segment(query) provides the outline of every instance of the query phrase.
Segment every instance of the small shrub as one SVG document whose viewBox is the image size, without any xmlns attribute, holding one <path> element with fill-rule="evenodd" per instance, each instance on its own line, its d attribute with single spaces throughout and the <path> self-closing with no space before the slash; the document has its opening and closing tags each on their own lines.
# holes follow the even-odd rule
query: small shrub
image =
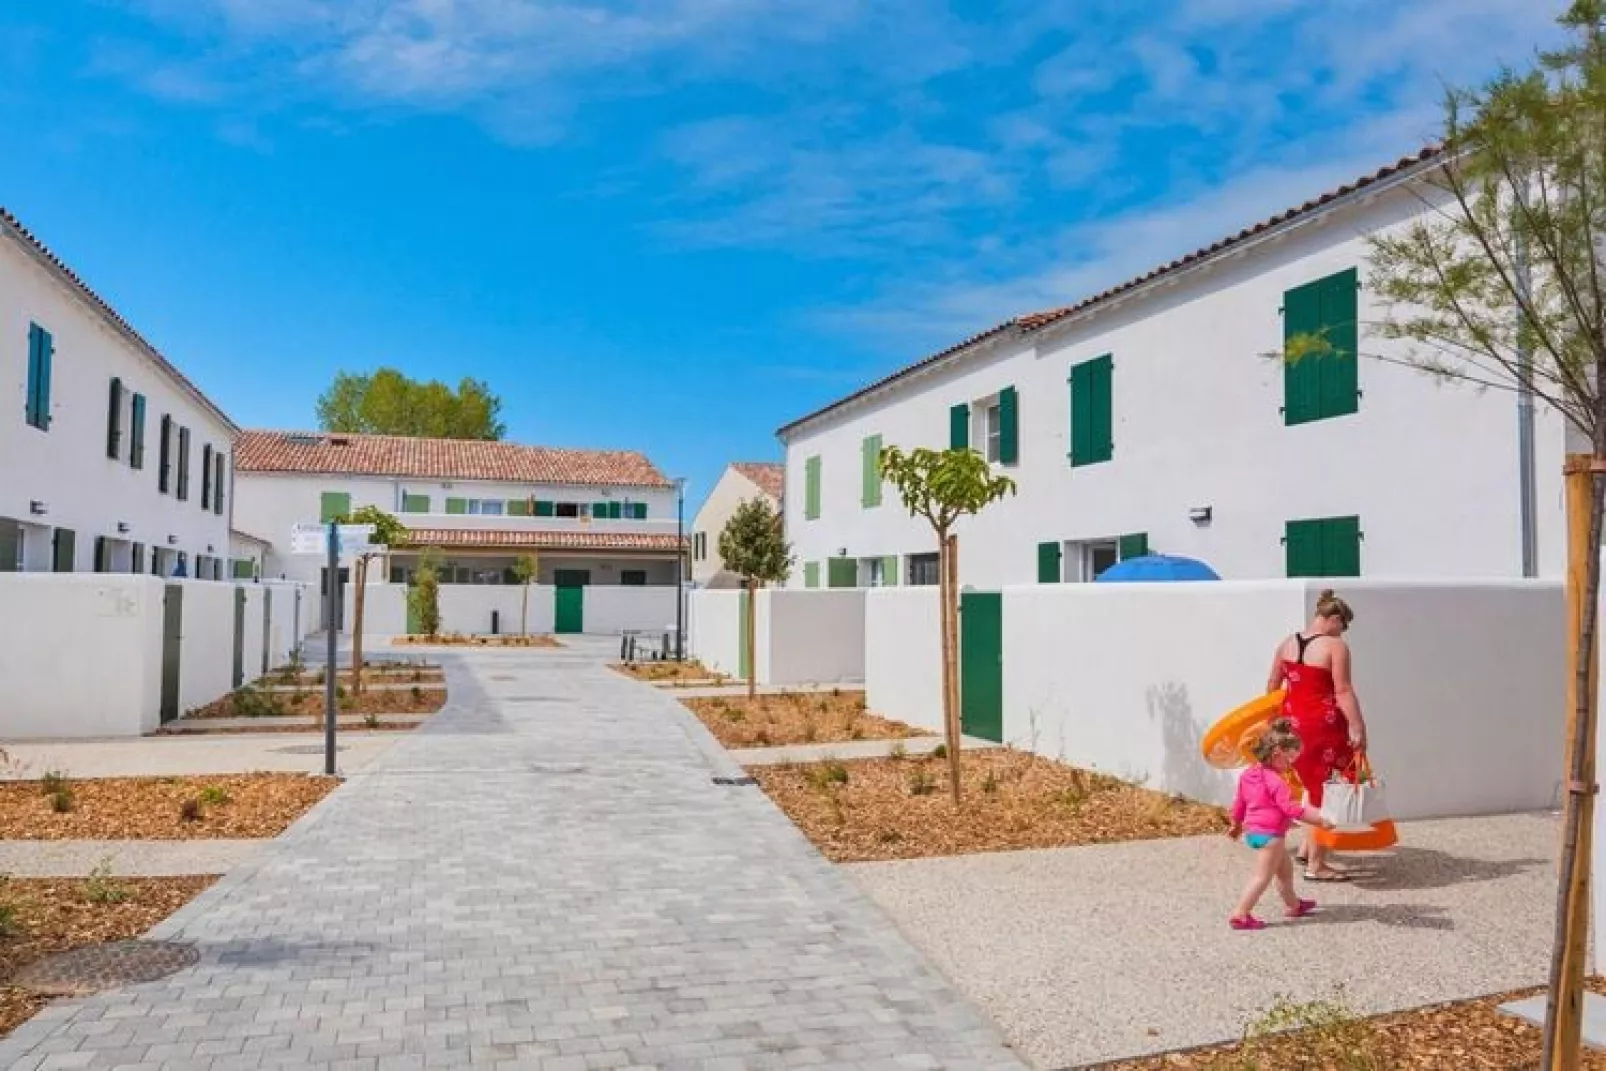
<svg viewBox="0 0 1606 1071">
<path fill-rule="evenodd" d="M 335 690 L 335 695 L 337 700 L 344 699 L 347 695 L 347 691 L 344 685 L 337 684 Z"/>
<path fill-rule="evenodd" d="M 942 760 L 947 758 L 948 754 L 948 750 L 945 743 L 939 743 L 930 751 L 930 757 L 937 760 Z"/>
<path fill-rule="evenodd" d="M 899 740 L 893 743 L 888 753 L 888 757 L 894 761 L 903 761 L 907 756 L 907 748 L 903 741 Z"/>
<path fill-rule="evenodd" d="M 812 743 L 816 741 L 818 737 L 818 729 L 816 723 L 811 719 L 806 719 L 803 725 L 803 735 L 805 742 Z"/>
<path fill-rule="evenodd" d="M 345 694 L 339 694 L 337 697 L 337 706 L 340 711 L 349 711 L 355 708 L 356 698 L 353 696 Z"/>
<path fill-rule="evenodd" d="M 933 794 L 937 787 L 934 777 L 924 766 L 917 766 L 911 773 L 908 779 L 908 790 L 911 796 L 924 796 Z"/>
<path fill-rule="evenodd" d="M 278 716 L 285 713 L 284 707 L 277 694 L 251 685 L 247 685 L 235 691 L 232 701 L 233 713 L 240 717 L 265 717 Z"/>
<path fill-rule="evenodd" d="M 424 695 L 423 691 L 419 685 L 413 685 L 410 690 L 412 697 L 415 701 L 421 701 Z"/>
<path fill-rule="evenodd" d="M 839 698 L 842 693 L 839 687 L 833 687 L 830 692 L 830 695 L 834 698 Z"/>
<path fill-rule="evenodd" d="M 206 806 L 221 806 L 231 802 L 232 797 L 226 787 L 219 785 L 208 785 L 201 789 L 198 795 L 199 800 Z"/>
<path fill-rule="evenodd" d="M 363 723 L 367 729 L 377 729 L 380 723 L 377 714 L 371 712 L 364 715 Z"/>
<path fill-rule="evenodd" d="M 981 783 L 981 789 L 984 793 L 991 794 L 996 794 L 999 788 L 999 780 L 995 771 L 989 769 L 986 773 Z"/>
<path fill-rule="evenodd" d="M 754 745 L 763 747 L 771 745 L 772 739 L 766 729 L 759 729 L 753 736 Z"/>
<path fill-rule="evenodd" d="M 101 905 L 112 905 L 122 903 L 128 900 L 131 894 L 127 886 L 113 879 L 110 857 L 106 857 L 92 870 L 85 883 L 84 890 L 85 898 L 91 903 Z"/>
<path fill-rule="evenodd" d="M 739 723 L 745 721 L 745 715 L 741 710 L 732 708 L 720 710 L 720 716 L 732 723 Z"/>
<path fill-rule="evenodd" d="M 1285 1059 L 1276 1049 L 1279 1035 L 1298 1034 L 1300 1049 L 1313 1066 L 1349 1071 L 1383 1071 L 1386 1065 L 1376 1049 L 1376 1040 L 1367 1023 L 1348 1009 L 1340 987 L 1332 999 L 1297 1002 L 1286 996 L 1279 996 L 1270 1009 L 1245 1025 L 1241 1066 L 1247 1071 L 1270 1071 L 1285 1064 L 1268 1062 Z"/>
<path fill-rule="evenodd" d="M 822 699 L 817 702 L 817 708 L 820 712 L 825 713 L 829 712 L 830 708 L 830 704 L 828 700 Z"/>
<path fill-rule="evenodd" d="M 17 912 L 13 904 L 0 903 L 0 937 L 7 937 L 14 936 L 20 929 L 17 919 Z"/>
<path fill-rule="evenodd" d="M 845 766 L 836 761 L 828 761 L 813 766 L 806 771 L 806 776 L 812 785 L 818 789 L 827 790 L 835 786 L 848 784 L 850 779 L 849 772 Z"/>
<path fill-rule="evenodd" d="M 856 741 L 864 739 L 865 735 L 864 730 L 855 724 L 848 732 L 849 739 Z"/>
<path fill-rule="evenodd" d="M 896 829 L 888 828 L 880 831 L 877 835 L 878 842 L 882 844 L 896 844 L 903 841 L 903 835 Z"/>
<path fill-rule="evenodd" d="M 204 812 L 203 806 L 199 798 L 192 797 L 183 801 L 180 808 L 179 816 L 182 822 L 196 822 L 202 819 Z"/>
<path fill-rule="evenodd" d="M 75 807 L 75 797 L 71 789 L 65 785 L 49 794 L 50 806 L 55 813 L 62 814 L 71 812 Z"/>
<path fill-rule="evenodd" d="M 58 770 L 49 770 L 44 773 L 40 782 L 42 794 L 49 796 L 68 787 L 68 780 L 65 772 Z"/>
</svg>

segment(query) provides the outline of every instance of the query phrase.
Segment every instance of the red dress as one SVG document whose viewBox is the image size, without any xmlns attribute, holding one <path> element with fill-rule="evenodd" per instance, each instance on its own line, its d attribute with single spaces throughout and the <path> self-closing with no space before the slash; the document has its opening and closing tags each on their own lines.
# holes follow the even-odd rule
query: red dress
<svg viewBox="0 0 1606 1071">
<path fill-rule="evenodd" d="M 1291 720 L 1304 746 L 1293 766 L 1305 789 L 1308 804 L 1321 807 L 1325 784 L 1333 772 L 1347 770 L 1353 762 L 1347 719 L 1337 704 L 1332 672 L 1327 668 L 1305 664 L 1304 658 L 1307 648 L 1316 638 L 1295 634 L 1298 647 L 1298 661 L 1283 661 L 1283 672 L 1287 687 L 1282 713 Z"/>
</svg>

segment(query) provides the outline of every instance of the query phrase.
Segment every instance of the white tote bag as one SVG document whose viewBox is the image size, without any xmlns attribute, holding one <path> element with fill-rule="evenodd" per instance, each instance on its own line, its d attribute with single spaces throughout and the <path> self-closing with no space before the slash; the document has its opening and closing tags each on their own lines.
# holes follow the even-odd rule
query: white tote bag
<svg viewBox="0 0 1606 1071">
<path fill-rule="evenodd" d="M 1364 831 L 1391 818 L 1382 783 L 1366 774 L 1369 779 L 1356 783 L 1345 780 L 1334 781 L 1323 786 L 1322 814 L 1333 822 L 1337 831 L 1346 832 Z"/>
</svg>

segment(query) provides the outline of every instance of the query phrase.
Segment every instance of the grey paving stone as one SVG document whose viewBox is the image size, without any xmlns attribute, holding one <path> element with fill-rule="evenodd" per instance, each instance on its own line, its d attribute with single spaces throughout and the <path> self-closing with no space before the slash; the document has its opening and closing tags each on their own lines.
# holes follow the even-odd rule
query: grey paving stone
<svg viewBox="0 0 1606 1071">
<path fill-rule="evenodd" d="M 0 1068 L 66 1056 L 91 1069 L 137 1066 L 419 1069 L 474 1066 L 535 1068 L 885 1066 L 889 1043 L 946 1068 L 1021 1068 L 978 1011 L 946 983 L 842 871 L 824 860 L 756 788 L 713 784 L 735 766 L 673 698 L 603 669 L 606 650 L 583 645 L 559 651 L 446 654 L 452 702 L 444 712 L 382 753 L 307 818 L 153 931 L 156 937 L 196 942 L 202 961 L 163 981 L 59 1005 L 0 1044 Z M 832 1060 L 826 1053 L 847 1044 L 861 1057 Z"/>
</svg>

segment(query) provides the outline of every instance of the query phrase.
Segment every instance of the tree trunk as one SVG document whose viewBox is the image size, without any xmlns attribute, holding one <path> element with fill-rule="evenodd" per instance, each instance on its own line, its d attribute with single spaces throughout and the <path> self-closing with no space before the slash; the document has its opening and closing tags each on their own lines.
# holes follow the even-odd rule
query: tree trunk
<svg viewBox="0 0 1606 1071">
<path fill-rule="evenodd" d="M 942 657 L 942 683 L 945 743 L 947 751 L 952 801 L 956 808 L 960 805 L 962 798 L 960 748 L 961 744 L 961 720 L 958 666 L 959 631 L 958 627 L 957 536 L 942 534 L 940 538 L 939 561 L 939 597 L 941 604 Z"/>
<path fill-rule="evenodd" d="M 352 645 L 352 696 L 360 695 L 362 687 L 363 627 L 364 601 L 368 563 L 368 558 L 364 556 L 357 559 L 355 572 L 356 584 L 354 595 L 354 603 Z"/>
<path fill-rule="evenodd" d="M 1542 1066 L 1547 1071 L 1573 1071 L 1580 1061 L 1589 910 L 1595 782 L 1597 647 L 1603 484 L 1595 467 L 1606 463 L 1606 452 L 1597 447 L 1594 458 L 1579 454 L 1568 458 L 1566 482 L 1569 559 L 1567 579 L 1567 602 L 1570 667 L 1566 804 L 1550 983 L 1550 999 L 1545 1023 Z"/>
<path fill-rule="evenodd" d="M 749 665 L 748 670 L 748 697 L 750 701 L 756 700 L 756 683 L 757 655 L 755 643 L 756 637 L 756 598 L 758 587 L 757 581 L 747 579 L 743 581 L 747 593 L 745 619 L 743 626 L 746 636 Z"/>
<path fill-rule="evenodd" d="M 528 637 L 527 619 L 529 588 L 529 582 L 525 581 L 522 586 L 521 599 L 521 637 Z"/>
</svg>

